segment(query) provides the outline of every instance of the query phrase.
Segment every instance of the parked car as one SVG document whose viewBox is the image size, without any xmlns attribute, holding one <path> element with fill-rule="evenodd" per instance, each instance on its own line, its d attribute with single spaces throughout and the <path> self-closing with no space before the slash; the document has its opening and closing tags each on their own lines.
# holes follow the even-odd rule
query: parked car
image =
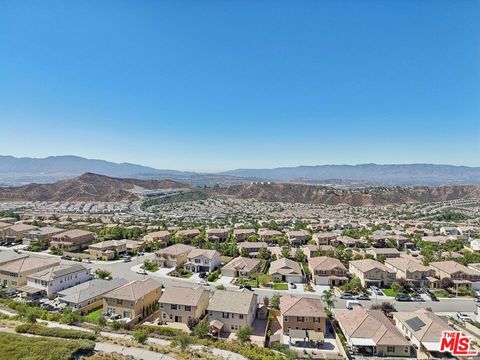
<svg viewBox="0 0 480 360">
<path fill-rule="evenodd" d="M 353 294 L 348 292 L 345 292 L 340 295 L 340 299 L 354 299 L 354 298 Z"/>
<path fill-rule="evenodd" d="M 350 310 L 352 310 L 354 307 L 359 306 L 357 307 L 362 307 L 362 306 L 359 301 L 355 300 L 348 300 L 346 303 L 346 308 Z"/>
<path fill-rule="evenodd" d="M 200 285 L 209 286 L 209 285 L 208 281 L 204 280 L 200 280 L 198 284 Z"/>
<path fill-rule="evenodd" d="M 480 296 L 478 297 L 476 297 L 474 301 L 476 302 L 480 302 Z"/>
<path fill-rule="evenodd" d="M 200 278 L 206 278 L 207 277 L 207 273 L 205 272 L 200 272 L 199 275 Z"/>
<path fill-rule="evenodd" d="M 423 302 L 425 300 L 419 295 L 415 295 L 411 297 L 411 301 Z"/>
<path fill-rule="evenodd" d="M 472 322 L 472 320 L 469 315 L 463 312 L 457 312 L 456 315 L 459 320 L 463 322 Z"/>
<path fill-rule="evenodd" d="M 138 274 L 143 275 L 147 275 L 147 272 L 143 269 L 139 269 L 135 272 Z"/>
<path fill-rule="evenodd" d="M 253 291 L 252 287 L 249 285 L 242 285 L 241 284 L 240 289 L 246 289 L 252 291 Z"/>
<path fill-rule="evenodd" d="M 131 262 L 131 257 L 129 256 L 127 257 L 125 257 L 124 260 L 125 263 L 130 262 Z"/>
<path fill-rule="evenodd" d="M 396 295 L 395 300 L 400 301 L 409 301 L 411 300 L 410 296 L 409 296 L 406 294 L 397 294 L 397 297 Z"/>
<path fill-rule="evenodd" d="M 290 283 L 289 285 L 290 289 L 296 289 L 297 287 L 295 283 Z"/>
<path fill-rule="evenodd" d="M 366 300 L 364 301 L 370 300 L 370 297 L 366 295 L 362 294 L 363 295 L 359 295 L 355 297 L 355 300 Z"/>
</svg>

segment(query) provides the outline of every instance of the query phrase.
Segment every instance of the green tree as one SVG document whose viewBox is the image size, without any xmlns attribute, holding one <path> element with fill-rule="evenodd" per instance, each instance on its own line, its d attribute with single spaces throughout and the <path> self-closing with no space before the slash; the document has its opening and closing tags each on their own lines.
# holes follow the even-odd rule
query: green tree
<svg viewBox="0 0 480 360">
<path fill-rule="evenodd" d="M 196 337 L 201 338 L 208 338 L 209 336 L 209 332 L 208 317 L 207 317 L 204 319 L 194 328 L 193 333 Z"/>
<path fill-rule="evenodd" d="M 192 340 L 189 336 L 185 334 L 181 334 L 176 337 L 176 341 L 181 350 L 184 351 L 189 347 L 192 342 Z"/>
<path fill-rule="evenodd" d="M 251 327 L 247 325 L 248 326 L 242 327 L 237 331 L 236 336 L 238 340 L 242 343 L 246 343 L 246 342 L 250 341 L 250 336 L 252 335 L 253 331 Z"/>
<path fill-rule="evenodd" d="M 334 299 L 334 294 L 332 289 L 329 289 L 322 294 L 321 298 L 330 312 L 336 301 L 335 297 Z"/>
<path fill-rule="evenodd" d="M 270 306 L 275 309 L 279 309 L 281 295 L 277 294 L 275 294 L 271 297 L 270 302 Z"/>
<path fill-rule="evenodd" d="M 295 259 L 296 261 L 301 263 L 306 262 L 306 257 L 304 253 L 301 248 L 297 248 L 295 254 Z"/>
<path fill-rule="evenodd" d="M 394 281 L 391 286 L 392 290 L 396 293 L 401 293 L 403 291 L 403 287 L 396 281 Z"/>
<path fill-rule="evenodd" d="M 281 252 L 280 256 L 284 258 L 288 258 L 290 257 L 291 247 L 287 245 L 288 246 L 283 246 Z"/>
<path fill-rule="evenodd" d="M 100 269 L 96 269 L 95 272 L 95 274 L 98 278 L 103 279 L 110 279 L 111 277 L 111 272 L 107 270 Z"/>
</svg>

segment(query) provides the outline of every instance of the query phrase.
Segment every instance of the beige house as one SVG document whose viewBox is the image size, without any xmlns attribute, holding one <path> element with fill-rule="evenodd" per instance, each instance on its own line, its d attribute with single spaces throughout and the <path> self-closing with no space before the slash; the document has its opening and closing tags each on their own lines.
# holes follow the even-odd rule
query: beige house
<svg viewBox="0 0 480 360">
<path fill-rule="evenodd" d="M 157 232 L 153 232 L 149 233 L 143 237 L 143 240 L 148 243 L 149 242 L 156 242 L 160 244 L 160 247 L 164 247 L 168 246 L 168 244 L 171 238 L 171 233 L 168 231 L 155 231 Z"/>
<path fill-rule="evenodd" d="M 182 240 L 182 242 L 189 243 L 195 238 L 200 235 L 200 231 L 197 229 L 188 229 L 184 230 L 180 230 L 176 232 L 175 237 L 178 239 Z"/>
<path fill-rule="evenodd" d="M 185 270 L 197 273 L 202 272 L 212 272 L 221 266 L 220 252 L 213 250 L 200 249 L 194 248 L 188 253 L 187 257 L 187 261 L 185 264 Z"/>
<path fill-rule="evenodd" d="M 318 299 L 300 297 L 289 295 L 283 295 L 280 299 L 280 322 L 282 327 L 283 333 L 287 335 L 290 334 L 292 329 L 308 331 L 309 330 L 322 333 L 324 336 L 326 331 L 326 319 L 327 319 L 322 302 Z"/>
<path fill-rule="evenodd" d="M 233 232 L 233 237 L 238 241 L 245 241 L 256 234 L 256 233 L 255 229 L 235 229 Z"/>
<path fill-rule="evenodd" d="M 287 258 L 281 258 L 270 263 L 269 273 L 274 281 L 293 283 L 303 283 L 303 275 L 301 267 L 299 263 L 295 261 L 291 260 Z"/>
<path fill-rule="evenodd" d="M 275 230 L 263 229 L 259 229 L 258 233 L 260 241 L 271 242 L 276 237 L 283 236 L 283 234 L 279 231 Z"/>
<path fill-rule="evenodd" d="M 55 257 L 39 257 L 29 256 L 4 263 L 0 267 L 0 282 L 2 286 L 16 288 L 23 286 L 27 284 L 27 276 L 52 267 L 60 265 L 60 260 Z"/>
<path fill-rule="evenodd" d="M 129 253 L 134 253 L 138 251 L 142 251 L 145 247 L 145 243 L 138 241 L 126 239 L 120 240 L 108 240 L 101 242 L 89 245 L 88 250 L 91 258 L 95 260 L 110 260 L 122 254 Z"/>
<path fill-rule="evenodd" d="M 411 343 L 418 349 L 418 351 L 423 353 L 423 358 L 436 358 L 440 349 L 440 341 L 442 337 L 442 332 L 452 330 L 447 321 L 430 311 L 423 309 L 418 309 L 418 310 L 406 312 L 393 312 L 392 314 L 397 328 L 404 336 L 409 338 Z M 443 357 L 444 353 L 439 357 Z"/>
<path fill-rule="evenodd" d="M 187 261 L 187 256 L 189 252 L 195 248 L 192 246 L 184 244 L 176 244 L 156 251 L 154 260 L 156 264 L 160 267 L 164 267 L 171 268 L 180 266 L 184 265 Z"/>
<path fill-rule="evenodd" d="M 342 284 L 348 281 L 348 272 L 346 268 L 339 259 L 333 258 L 325 256 L 319 257 L 313 257 L 308 259 L 308 265 L 311 276 L 313 281 L 315 285 L 330 285 L 337 286 Z"/>
<path fill-rule="evenodd" d="M 418 262 L 407 258 L 400 257 L 400 258 L 385 259 L 385 266 L 395 271 L 397 280 L 402 278 L 411 283 L 416 287 L 420 287 L 429 286 L 436 283 L 436 279 L 434 278 L 435 272 L 432 268 L 425 266 Z"/>
<path fill-rule="evenodd" d="M 387 259 L 394 258 L 399 258 L 401 253 L 395 248 L 370 248 L 368 249 L 367 249 L 366 253 L 371 255 L 376 259 L 383 258 Z"/>
<path fill-rule="evenodd" d="M 213 332 L 218 333 L 224 332 L 225 333 L 235 332 L 243 327 L 252 325 L 255 319 L 256 315 L 258 301 L 257 296 L 254 292 L 245 289 L 232 291 L 228 290 L 223 290 L 215 291 L 211 298 L 207 309 L 210 323 L 210 327 Z"/>
<path fill-rule="evenodd" d="M 317 244 L 318 245 L 331 245 L 331 244 L 338 236 L 338 234 L 333 232 L 321 232 L 319 233 L 315 233 L 312 237 L 312 238 Z"/>
<path fill-rule="evenodd" d="M 167 322 L 178 322 L 186 324 L 189 319 L 197 319 L 204 315 L 209 302 L 209 291 L 202 287 L 195 288 L 179 287 L 167 287 L 164 291 L 159 301 L 160 307 L 160 320 Z"/>
<path fill-rule="evenodd" d="M 149 279 L 133 281 L 115 289 L 104 295 L 103 300 L 103 312 L 111 315 L 116 314 L 121 316 L 123 320 L 130 324 L 138 323 L 153 313 L 158 309 L 158 304 L 161 294 L 161 288 L 159 283 L 152 279 L 148 278 Z"/>
<path fill-rule="evenodd" d="M 26 235 L 29 232 L 38 229 L 38 226 L 36 226 L 25 224 L 16 224 L 3 229 L 3 239 L 7 241 L 14 242 L 18 242 L 22 240 Z"/>
<path fill-rule="evenodd" d="M 353 354 L 370 356 L 394 358 L 403 357 L 415 357 L 415 353 L 413 348 L 409 342 L 395 326 L 390 321 L 381 310 L 372 310 L 357 306 L 353 310 L 343 309 L 335 309 L 334 312 L 340 328 L 345 336 L 347 343 Z"/>
<path fill-rule="evenodd" d="M 456 287 L 461 286 L 465 286 L 474 290 L 480 290 L 480 272 L 474 270 L 454 261 L 450 260 L 450 261 L 433 262 L 428 265 L 435 271 L 436 278 L 437 277 L 440 279 L 446 278 L 450 278 L 454 283 Z"/>
<path fill-rule="evenodd" d="M 234 277 L 247 277 L 251 275 L 257 274 L 259 270 L 261 262 L 260 260 L 243 257 L 236 257 L 229 262 L 224 266 L 222 267 L 221 272 L 223 276 Z"/>
<path fill-rule="evenodd" d="M 76 312 L 84 314 L 103 306 L 103 296 L 107 293 L 117 288 L 126 284 L 127 280 L 120 278 L 115 278 L 110 280 L 94 279 L 58 292 L 57 294 L 60 302 L 65 304 L 70 307 Z"/>
<path fill-rule="evenodd" d="M 290 243 L 293 246 L 297 246 L 305 244 L 308 240 L 310 236 L 310 235 L 307 231 L 303 230 L 298 230 L 300 231 L 289 231 L 286 233 L 287 239 Z"/>
<path fill-rule="evenodd" d="M 395 271 L 387 267 L 383 264 L 375 260 L 367 259 L 362 260 L 355 260 L 349 262 L 349 271 L 351 275 L 357 276 L 360 280 L 363 287 L 375 286 L 382 287 L 386 287 L 391 285 L 395 279 Z"/>
<path fill-rule="evenodd" d="M 93 232 L 82 230 L 76 229 L 66 231 L 59 234 L 56 234 L 51 237 L 50 247 L 57 248 L 61 249 L 65 251 L 79 251 L 87 248 L 92 242 L 94 238 L 95 234 Z"/>
<path fill-rule="evenodd" d="M 229 235 L 229 229 L 219 228 L 211 228 L 206 230 L 206 240 L 209 241 L 216 241 L 223 242 L 227 240 Z"/>
<path fill-rule="evenodd" d="M 23 245 L 29 245 L 33 242 L 38 242 L 42 245 L 48 247 L 52 237 L 57 234 L 64 232 L 66 230 L 58 228 L 49 226 L 45 227 L 41 227 L 26 233 L 23 238 Z"/>
<path fill-rule="evenodd" d="M 237 245 L 237 247 L 241 254 L 242 252 L 246 253 L 249 257 L 258 257 L 259 252 L 261 248 L 265 248 L 266 249 L 268 248 L 268 244 L 265 242 L 242 242 Z"/>
</svg>

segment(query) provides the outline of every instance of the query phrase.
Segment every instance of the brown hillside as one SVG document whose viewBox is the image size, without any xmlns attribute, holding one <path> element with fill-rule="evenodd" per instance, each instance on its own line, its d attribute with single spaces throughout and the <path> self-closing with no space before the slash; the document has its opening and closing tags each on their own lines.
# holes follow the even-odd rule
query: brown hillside
<svg viewBox="0 0 480 360">
<path fill-rule="evenodd" d="M 240 185 L 211 190 L 214 193 L 233 196 L 237 198 L 246 199 L 254 198 L 260 201 L 277 202 L 291 202 L 335 205 L 344 203 L 354 206 L 381 205 L 408 203 L 416 203 L 435 202 L 448 200 L 480 198 L 480 185 L 458 185 L 434 187 L 423 186 L 419 187 L 380 187 L 346 190 L 337 189 L 321 186 L 285 183 L 264 184 L 266 185 L 256 184 Z"/>
<path fill-rule="evenodd" d="M 127 190 L 133 189 L 136 186 L 147 189 L 174 188 L 187 188 L 190 186 L 170 180 L 147 180 L 116 178 L 90 173 L 86 173 L 78 177 L 71 179 L 59 181 L 51 184 L 29 184 L 24 186 L 0 188 L 0 200 L 55 201 L 115 201 L 132 200 L 136 199 L 136 195 Z"/>
</svg>

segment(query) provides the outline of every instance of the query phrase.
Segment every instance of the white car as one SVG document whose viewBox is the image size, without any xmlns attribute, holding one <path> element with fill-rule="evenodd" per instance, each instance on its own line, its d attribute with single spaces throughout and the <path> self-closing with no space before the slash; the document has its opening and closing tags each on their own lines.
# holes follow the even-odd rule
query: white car
<svg viewBox="0 0 480 360">
<path fill-rule="evenodd" d="M 463 312 L 457 312 L 456 315 L 459 320 L 465 322 L 471 322 L 472 320 L 469 315 Z"/>
<path fill-rule="evenodd" d="M 198 284 L 200 285 L 209 286 L 209 283 L 205 280 L 200 280 Z"/>
<path fill-rule="evenodd" d="M 147 275 L 147 272 L 143 269 L 139 269 L 135 272 L 138 274 L 143 275 Z"/>
</svg>

